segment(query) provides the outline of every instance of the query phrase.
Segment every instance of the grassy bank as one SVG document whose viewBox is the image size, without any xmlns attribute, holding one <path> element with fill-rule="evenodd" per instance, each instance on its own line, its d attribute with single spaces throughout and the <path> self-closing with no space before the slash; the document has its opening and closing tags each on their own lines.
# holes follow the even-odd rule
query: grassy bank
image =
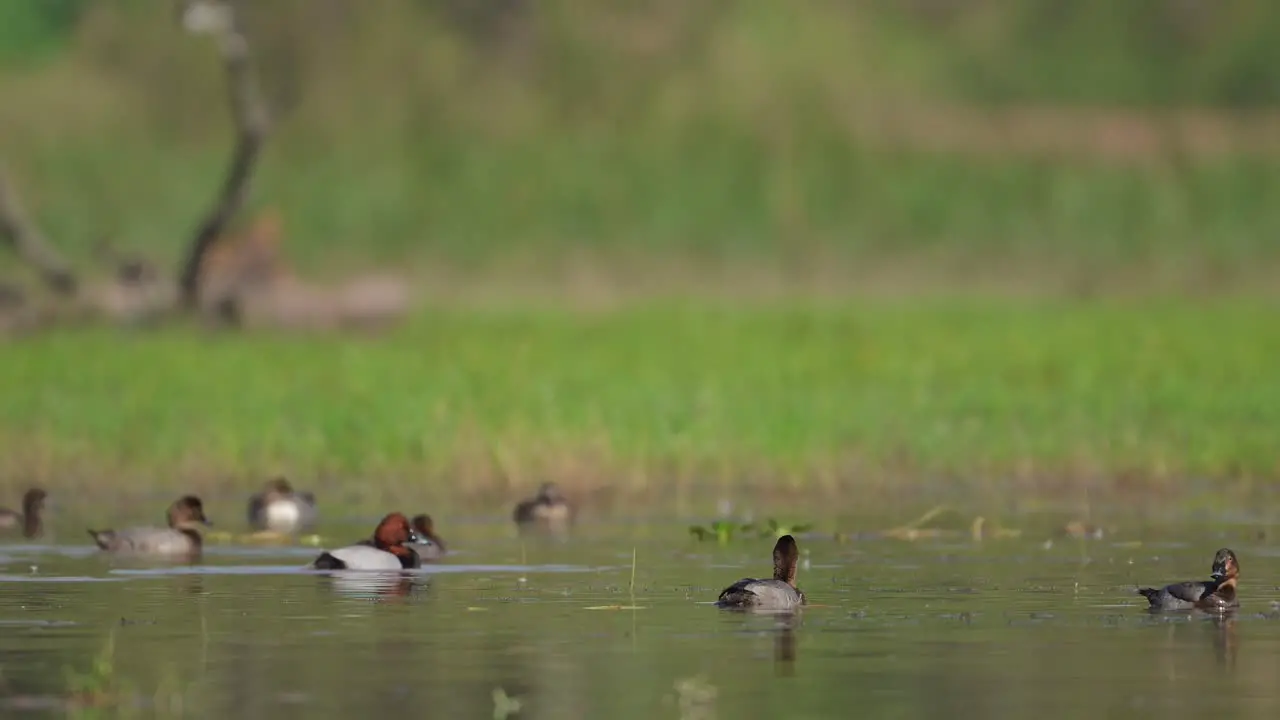
<svg viewBox="0 0 1280 720">
<path fill-rule="evenodd" d="M 355 341 L 330 338 L 216 337 L 178 330 L 157 334 L 79 333 L 39 337 L 7 348 L 0 358 L 0 452 L 6 477 L 126 493 L 152 488 L 253 486 L 266 472 L 284 471 L 312 482 L 341 484 L 351 497 L 375 495 L 405 482 L 443 496 L 472 496 L 553 477 L 579 488 L 608 486 L 625 493 L 675 492 L 701 486 L 748 489 L 758 482 L 822 493 L 882 485 L 1074 488 L 1086 486 L 1177 491 L 1187 478 L 1204 476 L 1243 486 L 1280 477 L 1273 432 L 1280 420 L 1280 380 L 1274 370 L 1280 339 L 1275 306 L 1237 303 L 1049 304 L 899 302 L 863 305 L 722 309 L 709 305 L 655 305 L 590 315 L 557 310 L 431 311 L 395 337 Z"/>
</svg>

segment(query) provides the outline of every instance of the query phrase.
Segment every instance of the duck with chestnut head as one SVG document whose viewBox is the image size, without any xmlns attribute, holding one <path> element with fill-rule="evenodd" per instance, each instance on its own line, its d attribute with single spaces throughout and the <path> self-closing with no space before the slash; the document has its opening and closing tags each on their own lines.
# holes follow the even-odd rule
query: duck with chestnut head
<svg viewBox="0 0 1280 720">
<path fill-rule="evenodd" d="M 406 516 L 397 511 L 387 515 L 380 521 L 375 529 L 372 540 L 366 543 L 358 543 L 321 553 L 313 562 L 311 567 L 323 570 L 394 570 L 413 569 L 421 566 L 421 560 L 410 544 L 422 541 Z"/>
<path fill-rule="evenodd" d="M 1239 606 L 1237 591 L 1239 568 L 1235 553 L 1229 547 L 1217 550 L 1212 564 L 1210 580 L 1173 583 L 1157 589 L 1149 587 L 1140 588 L 1136 591 L 1149 601 L 1149 610 L 1187 610 L 1196 609 L 1217 612 L 1226 612 Z"/>
</svg>

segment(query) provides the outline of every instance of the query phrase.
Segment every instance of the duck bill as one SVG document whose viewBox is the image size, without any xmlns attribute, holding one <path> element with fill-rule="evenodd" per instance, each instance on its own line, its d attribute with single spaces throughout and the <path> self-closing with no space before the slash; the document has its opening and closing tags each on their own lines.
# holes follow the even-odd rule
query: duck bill
<svg viewBox="0 0 1280 720">
<path fill-rule="evenodd" d="M 422 534 L 415 530 L 410 530 L 408 542 L 418 544 L 424 543 L 424 538 Z"/>
<path fill-rule="evenodd" d="M 1211 573 L 1211 578 L 1216 581 L 1221 581 L 1226 579 L 1227 575 L 1226 568 L 1223 566 L 1213 566 Z"/>
</svg>

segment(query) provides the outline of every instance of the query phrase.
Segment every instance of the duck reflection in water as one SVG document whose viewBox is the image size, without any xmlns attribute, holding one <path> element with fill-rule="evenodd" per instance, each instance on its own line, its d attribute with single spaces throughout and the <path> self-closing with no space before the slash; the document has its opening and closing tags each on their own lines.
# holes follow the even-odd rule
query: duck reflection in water
<svg viewBox="0 0 1280 720">
<path fill-rule="evenodd" d="M 1230 671 L 1234 671 L 1238 652 L 1238 644 L 1236 632 L 1236 625 L 1237 619 L 1235 614 L 1216 614 L 1210 618 L 1213 628 L 1213 641 L 1215 658 L 1220 666 Z"/>
<path fill-rule="evenodd" d="M 777 618 L 774 637 L 774 651 L 775 671 L 777 675 L 787 677 L 795 675 L 796 645 L 795 626 L 799 621 L 797 616 L 793 614 L 779 614 Z"/>
<path fill-rule="evenodd" d="M 333 590 L 342 595 L 354 598 L 377 599 L 405 598 L 424 591 L 429 587 L 429 579 L 424 576 L 413 576 L 394 574 L 338 570 L 321 577 L 328 582 Z"/>
</svg>

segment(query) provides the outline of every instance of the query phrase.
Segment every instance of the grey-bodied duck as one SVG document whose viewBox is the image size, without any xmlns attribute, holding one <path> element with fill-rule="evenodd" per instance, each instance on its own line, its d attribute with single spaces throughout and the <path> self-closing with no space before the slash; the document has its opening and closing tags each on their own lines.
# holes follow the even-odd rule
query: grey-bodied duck
<svg viewBox="0 0 1280 720">
<path fill-rule="evenodd" d="M 1136 591 L 1147 598 L 1150 610 L 1186 610 L 1195 609 L 1222 612 L 1238 607 L 1237 587 L 1239 570 L 1236 555 L 1231 549 L 1223 548 L 1216 551 L 1211 570 L 1211 579 L 1206 581 L 1192 581 L 1170 584 L 1159 589 L 1148 587 L 1140 588 Z"/>
</svg>

